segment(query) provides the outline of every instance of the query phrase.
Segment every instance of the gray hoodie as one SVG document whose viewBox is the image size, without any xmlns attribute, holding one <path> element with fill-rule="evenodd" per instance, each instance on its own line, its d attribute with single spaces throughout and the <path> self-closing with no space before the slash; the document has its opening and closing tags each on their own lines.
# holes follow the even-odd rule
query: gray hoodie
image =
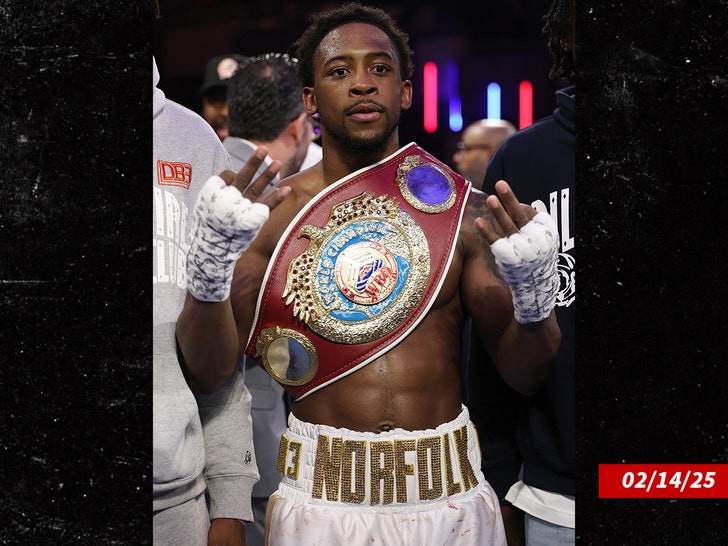
<svg viewBox="0 0 728 546">
<path fill-rule="evenodd" d="M 201 187 L 209 177 L 231 168 L 229 155 L 210 126 L 196 113 L 168 99 L 157 86 L 159 79 L 156 63 L 153 59 L 153 339 L 153 511 L 165 509 L 197 497 L 207 486 L 210 502 L 210 519 L 225 518 L 252 520 L 251 490 L 259 478 L 253 447 L 250 413 L 251 397 L 243 382 L 243 368 L 239 366 L 229 384 L 215 394 L 207 396 L 192 390 L 185 380 L 177 358 L 174 331 L 175 323 L 183 304 L 186 291 L 185 259 L 190 242 L 189 230 L 194 202 Z"/>
</svg>

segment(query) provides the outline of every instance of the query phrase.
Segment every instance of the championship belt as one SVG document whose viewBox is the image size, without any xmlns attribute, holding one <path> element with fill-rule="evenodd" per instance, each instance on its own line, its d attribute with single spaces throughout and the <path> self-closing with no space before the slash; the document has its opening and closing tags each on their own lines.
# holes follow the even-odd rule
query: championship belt
<svg viewBox="0 0 728 546">
<path fill-rule="evenodd" d="M 296 216 L 279 241 L 266 271 L 246 352 L 296 399 L 300 399 L 334 381 L 359 369 L 385 353 L 407 336 L 427 313 L 440 289 L 452 258 L 471 183 L 411 142 L 381 162 L 355 172 L 329 186 L 310 201 Z"/>
</svg>

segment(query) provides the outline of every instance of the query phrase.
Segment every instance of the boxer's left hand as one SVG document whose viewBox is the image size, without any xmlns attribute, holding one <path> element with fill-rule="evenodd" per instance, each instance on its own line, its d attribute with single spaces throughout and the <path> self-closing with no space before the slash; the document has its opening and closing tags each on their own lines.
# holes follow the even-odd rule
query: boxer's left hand
<svg viewBox="0 0 728 546">
<path fill-rule="evenodd" d="M 476 227 L 489 244 L 503 278 L 510 284 L 516 320 L 522 324 L 540 321 L 548 317 L 554 307 L 559 288 L 559 280 L 557 267 L 559 240 L 557 226 L 546 212 L 537 213 L 532 207 L 520 203 L 507 183 L 502 180 L 496 183 L 497 196 L 489 195 L 486 202 L 493 215 L 493 225 L 480 218 L 475 220 Z"/>
</svg>

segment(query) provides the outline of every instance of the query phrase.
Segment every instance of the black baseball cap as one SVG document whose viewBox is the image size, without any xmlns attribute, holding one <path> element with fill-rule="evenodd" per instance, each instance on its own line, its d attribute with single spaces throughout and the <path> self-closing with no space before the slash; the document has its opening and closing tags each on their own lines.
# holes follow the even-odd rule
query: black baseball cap
<svg viewBox="0 0 728 546">
<path fill-rule="evenodd" d="M 203 83 L 197 92 L 197 96 L 201 97 L 210 90 L 217 87 L 225 87 L 228 83 L 227 81 L 234 75 L 241 63 L 245 62 L 247 58 L 241 55 L 235 54 L 228 54 L 214 57 L 208 61 L 205 71 Z"/>
</svg>

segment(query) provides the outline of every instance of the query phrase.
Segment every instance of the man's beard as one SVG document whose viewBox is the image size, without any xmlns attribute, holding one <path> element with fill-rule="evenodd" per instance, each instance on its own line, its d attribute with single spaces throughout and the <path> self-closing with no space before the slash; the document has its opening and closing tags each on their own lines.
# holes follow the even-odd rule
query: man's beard
<svg viewBox="0 0 728 546">
<path fill-rule="evenodd" d="M 354 153 L 365 155 L 376 155 L 382 153 L 386 150 L 392 135 L 396 130 L 399 122 L 399 116 L 394 122 L 390 122 L 382 133 L 375 134 L 368 137 L 362 137 L 354 136 L 344 130 L 340 131 L 336 130 L 332 131 L 330 127 L 327 127 L 328 132 L 339 138 L 347 149 Z M 325 121 L 321 120 L 322 125 L 325 125 Z"/>
<path fill-rule="evenodd" d="M 211 120 L 210 124 L 217 134 L 221 138 L 228 135 L 228 118 L 224 116 L 218 116 Z"/>
</svg>

